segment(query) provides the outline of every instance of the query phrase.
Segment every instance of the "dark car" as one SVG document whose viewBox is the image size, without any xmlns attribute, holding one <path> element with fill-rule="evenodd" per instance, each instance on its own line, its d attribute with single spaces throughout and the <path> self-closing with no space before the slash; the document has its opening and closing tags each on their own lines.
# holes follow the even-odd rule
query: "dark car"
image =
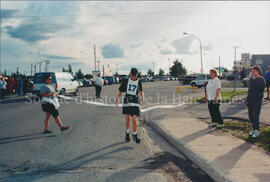
<svg viewBox="0 0 270 182">
<path fill-rule="evenodd" d="M 184 85 L 188 84 L 188 86 L 191 82 L 191 81 L 196 79 L 198 77 L 195 75 L 181 75 L 181 77 L 180 75 L 178 79 L 179 81 L 179 82 L 184 84 Z"/>
<path fill-rule="evenodd" d="M 117 83 L 115 81 L 115 78 L 112 76 L 105 76 L 104 79 L 105 80 L 107 81 L 109 85 Z"/>
</svg>

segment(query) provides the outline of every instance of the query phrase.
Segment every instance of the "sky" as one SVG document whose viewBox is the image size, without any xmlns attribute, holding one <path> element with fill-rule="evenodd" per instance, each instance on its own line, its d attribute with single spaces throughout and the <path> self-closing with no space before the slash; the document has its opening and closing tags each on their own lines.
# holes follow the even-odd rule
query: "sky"
<svg viewBox="0 0 270 182">
<path fill-rule="evenodd" d="M 104 65 L 114 73 L 118 70 L 119 73 L 128 73 L 131 67 L 137 67 L 143 74 L 154 67 L 156 74 L 160 68 L 167 73 L 174 60 L 178 59 L 182 62 L 189 72 L 200 72 L 200 58 L 199 41 L 195 37 L 182 34 L 186 32 L 196 35 L 202 41 L 203 61 L 203 67 L 205 71 L 218 66 L 220 55 L 221 65 L 231 70 L 234 59 L 234 51 L 233 46 L 238 46 L 236 59 L 240 59 L 241 53 L 262 54 L 270 54 L 270 2 L 263 1 L 259 2 L 239 2 L 226 1 L 214 2 L 206 1 L 200 2 L 170 1 L 105 1 L 101 2 L 89 1 L 11 1 L 1 1 L 1 71 L 7 70 L 9 74 L 18 68 L 21 73 L 30 74 L 30 65 L 46 60 L 50 60 L 49 71 L 60 71 L 70 63 L 76 72 L 80 67 L 84 73 L 91 73 L 94 69 L 94 43 L 96 47 L 97 58 L 100 62 L 100 68 Z"/>
</svg>

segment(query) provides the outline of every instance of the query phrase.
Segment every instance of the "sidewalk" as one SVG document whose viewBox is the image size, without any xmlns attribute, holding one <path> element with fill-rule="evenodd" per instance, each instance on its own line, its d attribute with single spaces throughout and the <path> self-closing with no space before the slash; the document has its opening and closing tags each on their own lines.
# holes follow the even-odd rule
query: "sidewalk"
<svg viewBox="0 0 270 182">
<path fill-rule="evenodd" d="M 180 112 L 176 108 L 174 111 L 170 110 L 165 115 L 161 116 L 162 115 L 157 113 L 163 112 L 165 111 L 156 111 L 145 117 L 146 122 L 168 141 L 184 154 L 194 163 L 212 178 L 216 182 L 270 182 L 270 156 L 260 149 L 252 145 L 219 130 L 208 128 L 207 124 L 199 120 L 192 117 L 186 112 Z M 156 114 L 160 116 L 153 118 Z"/>
<path fill-rule="evenodd" d="M 248 110 L 244 102 L 246 99 L 246 97 L 247 96 L 244 95 L 233 98 L 232 104 L 230 103 L 222 103 L 220 107 L 221 114 L 224 119 L 228 118 L 231 119 L 236 119 L 248 121 L 249 120 L 248 115 Z M 185 110 L 186 111 L 194 117 L 200 119 L 210 119 L 210 117 L 207 105 L 203 103 L 199 103 L 201 104 L 193 104 L 188 106 Z M 267 100 L 263 99 L 263 102 L 260 117 L 260 123 L 264 123 L 265 124 L 270 125 L 269 113 L 270 109 L 270 100 Z M 266 93 L 265 96 L 266 98 Z"/>
</svg>

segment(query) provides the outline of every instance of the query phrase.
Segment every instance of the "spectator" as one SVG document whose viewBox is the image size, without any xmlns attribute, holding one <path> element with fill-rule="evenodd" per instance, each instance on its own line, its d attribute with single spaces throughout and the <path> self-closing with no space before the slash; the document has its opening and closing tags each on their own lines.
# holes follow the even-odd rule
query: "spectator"
<svg viewBox="0 0 270 182">
<path fill-rule="evenodd" d="M 28 91 L 29 87 L 29 82 L 28 78 L 24 76 L 23 79 L 23 87 L 22 85 L 23 92 L 23 96 L 25 96 Z"/>
<path fill-rule="evenodd" d="M 13 87 L 14 81 L 12 77 L 8 76 L 7 85 L 7 91 L 8 95 L 12 95 L 13 93 Z"/>
<path fill-rule="evenodd" d="M 218 76 L 218 71 L 215 69 L 211 69 L 210 72 L 210 79 L 207 84 L 206 87 L 206 92 L 205 96 L 206 100 L 206 103 L 208 103 L 208 109 L 211 116 L 211 125 L 210 123 L 209 127 L 222 127 L 223 125 L 223 119 L 222 119 L 219 107 L 220 107 L 221 96 L 220 92 L 221 88 L 221 83 L 217 76 Z"/>
<path fill-rule="evenodd" d="M 6 86 L 7 84 L 4 76 L 0 75 L 0 82 L 1 96 L 1 100 L 4 100 L 6 97 Z"/>
<path fill-rule="evenodd" d="M 267 97 L 265 99 L 269 100 L 270 98 L 269 99 L 270 85 L 270 64 L 268 67 L 268 71 L 266 73 L 266 81 L 267 93 Z"/>
<path fill-rule="evenodd" d="M 59 126 L 62 132 L 63 131 L 69 129 L 69 126 L 63 126 L 63 125 L 60 119 L 58 110 L 59 106 L 59 103 L 57 97 L 58 95 L 53 87 L 54 86 L 51 86 L 52 79 L 50 75 L 46 75 L 45 74 L 44 79 L 46 83 L 41 87 L 40 94 L 42 97 L 42 109 L 45 113 L 46 112 L 45 124 L 45 128 L 44 132 L 45 134 L 53 132 L 48 129 L 49 125 L 49 120 L 51 116 L 52 114 L 56 122 Z"/>
<path fill-rule="evenodd" d="M 94 86 L 95 84 L 96 95 L 96 99 L 100 99 L 101 98 L 100 95 L 102 89 L 103 83 L 103 79 L 102 79 L 100 74 L 99 73 L 97 78 L 96 76 L 93 80 Z"/>
<path fill-rule="evenodd" d="M 262 72 L 260 67 L 258 66 L 254 66 L 251 71 L 251 77 L 249 81 L 249 85 L 247 99 L 246 103 L 248 107 L 249 118 L 253 126 L 253 130 L 248 134 L 252 137 L 255 138 L 259 136 L 259 118 L 261 109 L 262 101 L 264 93 L 265 85 L 265 81 L 263 77 L 262 76 Z"/>
<path fill-rule="evenodd" d="M 22 76 L 20 75 L 18 80 L 17 81 L 17 94 L 18 96 L 22 96 L 22 92 L 23 82 Z"/>
</svg>

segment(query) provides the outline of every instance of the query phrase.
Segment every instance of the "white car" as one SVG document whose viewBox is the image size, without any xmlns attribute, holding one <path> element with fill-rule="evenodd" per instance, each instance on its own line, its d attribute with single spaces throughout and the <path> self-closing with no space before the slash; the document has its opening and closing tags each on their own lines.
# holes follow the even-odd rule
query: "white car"
<svg viewBox="0 0 270 182">
<path fill-rule="evenodd" d="M 79 90 L 79 83 L 76 81 L 75 81 L 73 77 L 70 73 L 66 72 L 40 72 L 42 73 L 37 73 L 34 75 L 34 79 L 33 84 L 32 93 L 35 94 L 39 95 L 40 93 L 40 89 L 43 84 L 45 84 L 44 76 L 47 75 L 51 75 L 52 79 L 52 85 L 59 94 L 63 95 L 68 94 L 72 94 L 77 95 Z"/>
<path fill-rule="evenodd" d="M 203 86 L 207 83 L 208 83 L 208 82 L 210 79 L 210 75 L 208 74 L 200 74 L 202 75 L 198 75 L 196 79 L 191 81 L 190 84 L 192 86 L 202 87 Z"/>
</svg>

